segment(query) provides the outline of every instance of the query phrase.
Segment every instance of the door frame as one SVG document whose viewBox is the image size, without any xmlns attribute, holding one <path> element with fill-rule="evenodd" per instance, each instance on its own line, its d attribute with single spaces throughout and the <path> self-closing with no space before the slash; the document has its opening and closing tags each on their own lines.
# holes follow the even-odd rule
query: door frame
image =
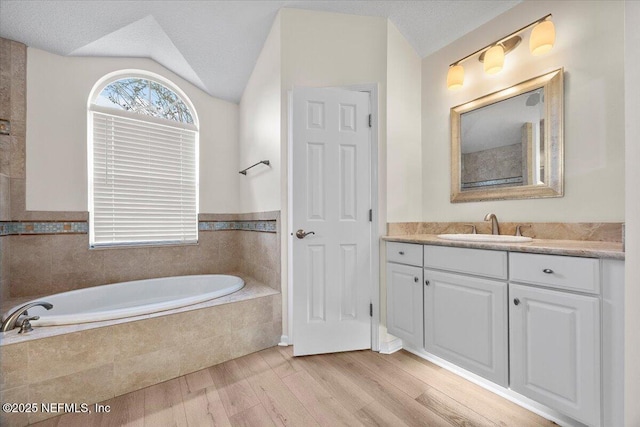
<svg viewBox="0 0 640 427">
<path fill-rule="evenodd" d="M 379 171 L 378 167 L 379 151 L 378 124 L 378 84 L 374 83 L 334 87 L 318 87 L 318 89 L 339 89 L 358 92 L 368 92 L 370 99 L 370 113 L 372 117 L 371 136 L 370 142 L 371 146 L 370 167 L 371 177 L 370 197 L 372 213 L 370 254 L 371 258 L 371 274 L 370 297 L 373 309 L 371 319 L 371 350 L 380 351 L 380 335 L 379 331 L 380 317 L 380 234 L 378 222 L 380 218 L 379 205 Z M 287 254 L 287 286 L 288 336 L 287 345 L 293 345 L 293 219 L 293 193 L 292 189 L 293 181 L 293 162 L 292 158 L 293 142 L 293 92 L 295 88 L 288 91 L 288 115 L 287 172 L 288 211 L 287 220 L 288 249 Z"/>
</svg>

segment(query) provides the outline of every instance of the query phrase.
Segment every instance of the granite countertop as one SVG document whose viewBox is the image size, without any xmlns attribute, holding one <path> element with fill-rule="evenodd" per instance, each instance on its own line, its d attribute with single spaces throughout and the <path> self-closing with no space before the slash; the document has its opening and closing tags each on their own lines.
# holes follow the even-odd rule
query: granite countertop
<svg viewBox="0 0 640 427">
<path fill-rule="evenodd" d="M 383 240 L 387 241 L 467 248 L 498 250 L 517 252 L 585 257 L 614 259 L 625 260 L 625 254 L 622 243 L 597 241 L 567 240 L 535 239 L 531 242 L 521 243 L 472 242 L 444 240 L 433 234 L 411 234 L 407 235 L 382 236 Z"/>
</svg>

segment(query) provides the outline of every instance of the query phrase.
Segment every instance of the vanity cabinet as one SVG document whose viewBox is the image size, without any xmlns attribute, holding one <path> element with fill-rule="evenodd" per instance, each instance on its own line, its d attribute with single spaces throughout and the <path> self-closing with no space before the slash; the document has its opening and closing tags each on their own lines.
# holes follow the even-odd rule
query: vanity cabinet
<svg viewBox="0 0 640 427">
<path fill-rule="evenodd" d="M 570 416 L 575 419 L 589 425 L 599 425 L 600 415 L 600 330 L 599 301 L 597 297 L 581 295 L 529 286 L 509 284 L 510 305 L 509 309 L 510 341 L 510 385 L 511 389 Z"/>
<path fill-rule="evenodd" d="M 567 425 L 577 421 L 593 427 L 623 425 L 624 332 L 624 260 L 618 260 L 430 245 L 387 242 L 387 331 L 401 339 L 408 349 L 438 363 L 442 359 L 499 385 L 517 401 L 525 396 L 559 413 Z"/>
<path fill-rule="evenodd" d="M 422 245 L 398 243 L 389 243 L 387 247 L 387 328 L 390 333 L 400 338 L 405 342 L 418 348 L 423 348 L 423 294 L 422 283 L 423 279 L 422 262 Z"/>
<path fill-rule="evenodd" d="M 507 263 L 507 252 L 499 251 L 437 246 L 424 246 L 424 312 L 425 350 L 472 372 L 503 386 L 508 386 Z"/>
<path fill-rule="evenodd" d="M 511 253 L 510 258 L 509 310 L 510 338 L 510 385 L 511 389 L 589 425 L 600 425 L 601 380 L 600 339 L 601 328 L 600 313 L 600 259 L 535 254 Z"/>
</svg>

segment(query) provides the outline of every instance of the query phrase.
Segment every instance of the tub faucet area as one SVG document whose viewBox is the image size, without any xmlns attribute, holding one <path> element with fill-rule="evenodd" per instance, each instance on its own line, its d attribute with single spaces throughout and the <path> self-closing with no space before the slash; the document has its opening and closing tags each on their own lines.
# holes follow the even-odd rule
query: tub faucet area
<svg viewBox="0 0 640 427">
<path fill-rule="evenodd" d="M 40 317 L 36 316 L 29 318 L 27 311 L 31 308 L 37 306 L 41 306 L 48 310 L 53 309 L 53 305 L 47 302 L 41 301 L 34 301 L 36 302 L 31 302 L 19 307 L 12 312 L 8 314 L 6 318 L 2 323 L 0 330 L 2 332 L 6 332 L 11 330 L 18 326 L 22 327 L 23 325 L 26 327 L 21 329 L 20 333 L 31 331 L 29 320 L 36 320 Z M 24 319 L 19 319 L 23 314 L 27 317 Z"/>
<path fill-rule="evenodd" d="M 484 221 L 492 221 L 492 234 L 495 235 L 499 235 L 499 226 L 498 221 L 496 215 L 492 213 L 489 213 L 485 216 Z"/>
</svg>

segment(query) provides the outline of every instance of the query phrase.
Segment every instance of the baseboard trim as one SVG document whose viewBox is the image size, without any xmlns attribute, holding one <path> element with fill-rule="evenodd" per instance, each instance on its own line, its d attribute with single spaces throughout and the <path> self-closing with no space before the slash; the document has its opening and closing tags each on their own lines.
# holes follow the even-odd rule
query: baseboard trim
<svg viewBox="0 0 640 427">
<path fill-rule="evenodd" d="M 278 344 L 278 346 L 285 347 L 290 345 L 289 339 L 288 335 L 282 335 Z"/>
<path fill-rule="evenodd" d="M 506 399 L 563 427 L 572 427 L 584 425 L 571 418 L 548 407 L 511 390 L 498 385 L 490 381 L 441 358 L 425 351 L 405 346 L 405 350 L 433 363 L 494 393 Z"/>
<path fill-rule="evenodd" d="M 390 341 L 380 342 L 380 348 L 379 352 L 383 354 L 391 354 L 402 349 L 403 347 L 403 343 L 401 339 L 399 338 L 394 338 L 394 339 Z"/>
</svg>

